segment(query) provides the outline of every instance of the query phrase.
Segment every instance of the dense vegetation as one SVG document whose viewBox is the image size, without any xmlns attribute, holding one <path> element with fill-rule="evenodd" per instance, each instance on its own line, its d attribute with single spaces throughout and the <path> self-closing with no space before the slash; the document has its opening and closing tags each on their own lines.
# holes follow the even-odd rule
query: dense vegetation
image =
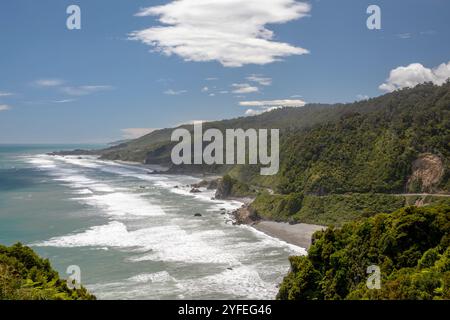
<svg viewBox="0 0 450 320">
<path fill-rule="evenodd" d="M 331 105 L 311 104 L 301 108 L 284 108 L 256 116 L 204 123 L 204 129 L 216 128 L 222 131 L 228 128 L 237 129 L 279 128 L 281 132 L 281 166 L 279 174 L 274 177 L 260 177 L 258 166 L 181 166 L 178 171 L 200 171 L 221 173 L 228 172 L 235 178 L 247 182 L 274 188 L 280 193 L 287 194 L 297 192 L 311 193 L 320 195 L 353 192 L 357 193 L 424 192 L 448 191 L 450 187 L 450 81 L 443 85 L 423 84 L 411 89 L 404 89 L 365 101 L 348 104 L 339 104 Z M 143 137 L 103 151 L 102 156 L 108 159 L 118 159 L 160 164 L 170 164 L 170 151 L 175 143 L 170 141 L 170 135 L 173 129 L 163 129 L 151 133 Z M 438 182 L 424 186 L 421 180 L 407 182 L 412 173 L 413 162 L 424 154 L 432 154 L 442 161 L 443 175 Z M 193 131 L 192 125 L 185 125 L 184 128 Z"/>
<path fill-rule="evenodd" d="M 53 270 L 48 260 L 41 258 L 37 255 L 28 247 L 24 246 L 19 243 L 11 247 L 0 246 L 0 300 L 95 300 L 94 296 L 88 293 L 84 287 L 72 290 L 67 287 L 66 280 L 60 279 L 58 273 Z"/>
<path fill-rule="evenodd" d="M 231 177 L 229 175 L 225 175 L 222 179 L 219 179 L 215 196 L 215 198 L 219 199 L 223 199 L 235 197 L 249 197 L 255 195 L 256 191 L 249 186 L 249 185 Z"/>
<path fill-rule="evenodd" d="M 340 229 L 330 228 L 316 233 L 313 237 L 313 244 L 309 250 L 308 256 L 290 258 L 291 270 L 282 283 L 278 295 L 278 299 L 439 299 L 450 299 L 450 205 L 424 207 L 407 207 L 390 214 L 379 214 L 365 220 L 346 224 Z M 368 289 L 365 281 L 368 277 L 367 268 L 372 265 L 380 266 L 381 273 L 381 289 Z"/>
<path fill-rule="evenodd" d="M 354 103 L 329 105 L 311 104 L 301 108 L 285 108 L 251 117 L 205 123 L 203 129 L 216 128 L 223 131 L 227 128 L 277 128 L 281 129 L 280 172 L 273 176 L 261 176 L 258 165 L 211 166 L 205 165 L 191 165 L 171 166 L 174 173 L 204 173 L 225 174 L 242 183 L 235 194 L 229 196 L 246 195 L 246 184 L 274 190 L 274 194 L 260 192 L 252 206 L 256 214 L 266 219 L 340 225 L 344 222 L 371 216 L 378 212 L 390 212 L 411 203 L 404 194 L 417 193 L 421 194 L 450 193 L 450 81 L 441 86 L 428 83 L 390 93 L 379 97 Z M 133 141 L 102 151 L 103 158 L 140 161 L 163 164 L 170 163 L 170 152 L 174 144 L 170 140 L 171 129 L 162 129 Z M 439 199 L 425 199 L 423 204 L 432 203 Z M 186 129 L 193 131 L 192 125 L 185 125 Z"/>
<path fill-rule="evenodd" d="M 281 155 L 283 157 L 278 191 L 282 193 L 304 192 L 322 195 L 324 194 L 354 192 L 362 193 L 373 192 L 377 193 L 426 192 L 433 192 L 450 189 L 450 82 L 440 87 L 429 84 L 420 85 L 415 88 L 402 90 L 374 99 L 357 103 L 362 106 L 371 106 L 374 110 L 369 113 L 349 112 L 338 121 L 324 124 L 307 131 L 291 132 L 285 137 Z M 433 155 L 443 164 L 434 169 L 443 171 L 443 176 L 434 183 L 420 185 L 423 181 L 408 184 L 408 179 L 411 175 L 413 162 L 425 154 Z"/>
<path fill-rule="evenodd" d="M 272 220 L 309 223 L 323 225 L 332 225 L 339 226 L 343 223 L 369 217 L 381 212 L 392 212 L 406 205 L 406 197 L 384 194 L 359 194 L 318 196 L 314 195 L 304 195 L 301 193 L 294 193 L 286 195 L 270 195 L 266 193 L 261 193 L 250 206 L 261 218 Z"/>
<path fill-rule="evenodd" d="M 312 104 L 302 108 L 288 108 L 282 109 L 252 117 L 243 117 L 235 119 L 209 122 L 203 124 L 203 131 L 212 128 L 223 131 L 228 128 L 235 129 L 264 128 L 268 129 L 273 128 L 278 128 L 284 131 L 293 128 L 307 128 L 311 127 L 315 124 L 338 119 L 340 115 L 345 114 L 345 106 L 341 105 L 334 105 Z M 170 153 L 172 148 L 176 143 L 169 141 L 174 128 L 168 128 L 157 130 L 149 134 L 134 140 L 117 145 L 101 151 L 102 157 L 106 159 L 132 161 L 166 165 L 170 163 Z M 209 172 L 211 166 L 187 166 L 185 171 L 192 170 L 200 171 L 202 169 Z M 178 128 L 184 128 L 193 133 L 193 125 L 183 125 Z M 221 172 L 222 166 L 215 167 L 216 172 Z"/>
<path fill-rule="evenodd" d="M 450 197 L 426 195 L 401 195 L 369 193 L 333 194 L 321 196 L 309 194 L 297 193 L 293 193 L 285 195 L 276 195 L 265 192 L 260 192 L 250 206 L 251 210 L 259 217 L 267 220 L 284 221 L 288 221 L 294 223 L 305 223 L 340 226 L 344 223 L 370 217 L 380 212 L 390 213 L 403 207 L 411 205 L 447 204 L 450 205 Z"/>
</svg>

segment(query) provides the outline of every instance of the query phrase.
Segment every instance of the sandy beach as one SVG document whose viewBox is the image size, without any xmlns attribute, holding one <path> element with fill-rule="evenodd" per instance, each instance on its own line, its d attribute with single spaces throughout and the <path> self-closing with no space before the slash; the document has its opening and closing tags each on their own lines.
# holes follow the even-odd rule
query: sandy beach
<svg viewBox="0 0 450 320">
<path fill-rule="evenodd" d="M 305 224 L 300 223 L 300 224 L 291 225 L 288 223 L 277 222 L 271 221 L 261 221 L 252 225 L 254 228 L 271 236 L 282 240 L 295 245 L 308 249 L 311 245 L 311 238 L 313 234 L 317 231 L 325 229 L 326 227 L 317 225 Z"/>
<path fill-rule="evenodd" d="M 250 210 L 249 209 L 249 205 L 253 199 L 245 199 L 247 202 L 240 208 L 234 211 L 233 214 L 237 224 L 245 224 L 251 226 L 260 231 L 272 237 L 277 238 L 291 244 L 307 249 L 311 246 L 311 236 L 317 231 L 327 229 L 323 226 L 303 223 L 295 224 L 290 224 L 286 222 L 279 222 L 263 220 Z M 240 201 L 244 201 L 241 198 Z"/>
</svg>

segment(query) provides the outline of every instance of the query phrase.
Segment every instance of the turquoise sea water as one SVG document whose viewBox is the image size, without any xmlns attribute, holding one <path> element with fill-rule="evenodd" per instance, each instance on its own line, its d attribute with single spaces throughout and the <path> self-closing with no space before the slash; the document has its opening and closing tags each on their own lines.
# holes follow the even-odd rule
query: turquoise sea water
<svg viewBox="0 0 450 320">
<path fill-rule="evenodd" d="M 190 194 L 188 185 L 200 180 L 189 176 L 148 175 L 148 167 L 99 160 L 91 156 L 54 157 L 45 154 L 56 150 L 81 148 L 88 149 L 96 146 L 10 146 L 0 145 L 0 243 L 10 245 L 18 241 L 31 246 L 41 255 L 48 258 L 64 278 L 67 267 L 73 265 L 80 266 L 82 283 L 100 299 L 270 299 L 275 297 L 278 284 L 289 268 L 288 255 L 304 253 L 302 248 L 292 246 L 258 232 L 247 226 L 233 226 L 228 215 L 221 215 L 222 207 L 229 211 L 240 206 L 239 202 L 210 200 L 214 192 L 205 190 L 198 194 Z M 194 213 L 201 213 L 203 217 L 194 217 Z"/>
</svg>

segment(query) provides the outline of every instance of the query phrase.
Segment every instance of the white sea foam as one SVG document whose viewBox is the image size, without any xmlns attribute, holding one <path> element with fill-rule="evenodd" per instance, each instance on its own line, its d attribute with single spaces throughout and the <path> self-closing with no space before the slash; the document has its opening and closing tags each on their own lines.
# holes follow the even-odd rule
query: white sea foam
<svg viewBox="0 0 450 320">
<path fill-rule="evenodd" d="M 139 274 L 128 279 L 129 281 L 141 283 L 146 283 L 150 282 L 154 283 L 156 282 L 177 281 L 166 271 L 160 271 L 162 272 L 151 273 L 147 273 Z"/>
<path fill-rule="evenodd" d="M 132 193 L 114 192 L 116 193 L 109 193 L 76 199 L 93 206 L 101 208 L 106 214 L 114 216 L 134 215 L 135 216 L 160 216 L 166 214 L 160 206 L 154 205 L 140 196 Z"/>
<path fill-rule="evenodd" d="M 71 247 L 104 247 L 127 248 L 140 248 L 150 252 L 130 259 L 132 261 L 175 261 L 189 263 L 220 263 L 231 265 L 238 263 L 233 255 L 218 248 L 211 246 L 204 240 L 201 232 L 193 234 L 188 233 L 177 226 L 166 226 L 141 229 L 134 231 L 129 231 L 123 222 L 114 221 L 106 225 L 93 227 L 84 232 L 55 238 L 36 244 L 38 246 Z"/>
<path fill-rule="evenodd" d="M 77 166 L 88 168 L 98 168 L 102 165 L 95 163 L 95 158 L 91 157 L 79 159 L 79 157 L 71 156 L 67 156 L 63 157 L 56 157 L 57 160 L 61 161 Z"/>
<path fill-rule="evenodd" d="M 27 160 L 34 166 L 49 173 L 54 180 L 73 189 L 73 193 L 79 195 L 73 199 L 99 209 L 99 213 L 106 215 L 111 221 L 104 225 L 94 226 L 86 230 L 52 238 L 34 245 L 64 248 L 86 248 L 97 250 L 99 255 L 106 254 L 111 255 L 116 249 L 127 254 L 126 261 L 137 265 L 160 263 L 169 266 L 171 271 L 142 270 L 133 276 L 128 275 L 121 280 L 108 283 L 108 281 L 89 286 L 101 298 L 167 297 L 196 298 L 232 297 L 250 299 L 265 299 L 274 297 L 277 290 L 276 285 L 289 268 L 287 256 L 291 254 L 304 254 L 305 250 L 268 236 L 248 226 L 227 226 L 220 222 L 224 218 L 212 212 L 219 212 L 221 208 L 230 211 L 240 207 L 242 203 L 238 201 L 214 200 L 214 191 L 201 189 L 202 193 L 190 193 L 190 185 L 201 180 L 193 177 L 146 174 L 149 170 L 144 167 L 134 166 L 99 160 L 94 157 L 61 157 L 39 156 Z M 194 220 L 190 211 L 196 209 L 196 202 L 202 203 L 203 217 Z M 207 271 L 203 274 L 195 269 L 201 263 Z M 143 192 L 136 192 L 137 186 L 147 187 Z M 184 201 L 188 199 L 186 203 L 189 214 L 184 211 Z"/>
<path fill-rule="evenodd" d="M 76 198 L 73 199 L 101 209 L 105 213 L 112 216 L 124 216 L 128 215 L 139 216 L 159 216 L 165 214 L 162 208 L 149 202 L 141 197 L 143 196 L 124 191 L 124 188 L 117 188 L 107 184 L 88 177 L 80 172 L 76 167 L 96 169 L 101 166 L 92 162 L 97 161 L 93 158 L 81 159 L 70 157 L 53 157 L 45 155 L 41 155 L 36 157 L 31 158 L 29 162 L 42 168 L 49 170 L 55 181 L 61 182 L 65 185 L 75 190 L 74 193 L 82 195 L 91 195 L 90 197 Z M 61 165 L 70 165 L 70 167 L 61 167 Z"/>
<path fill-rule="evenodd" d="M 248 266 L 241 266 L 230 269 L 232 270 L 227 269 L 220 273 L 200 278 L 186 280 L 177 282 L 177 285 L 184 294 L 189 296 L 200 297 L 206 293 L 210 296 L 221 295 L 225 294 L 247 299 L 273 299 L 278 291 L 275 283 L 270 283 L 262 280 L 258 272 L 254 267 Z"/>
<path fill-rule="evenodd" d="M 28 162 L 32 164 L 41 169 L 46 169 L 55 168 L 56 166 L 55 162 L 50 159 L 49 159 L 44 156 L 38 156 L 28 159 Z"/>
<path fill-rule="evenodd" d="M 150 182 L 154 185 L 168 190 L 177 194 L 194 198 L 200 201 L 213 204 L 212 210 L 219 210 L 219 208 L 224 208 L 227 210 L 233 210 L 239 208 L 243 202 L 235 201 L 225 201 L 213 199 L 216 192 L 212 190 L 201 189 L 202 193 L 191 193 L 190 185 L 201 181 L 201 179 L 188 176 L 178 176 L 154 175 L 148 174 L 149 170 L 143 167 L 121 164 L 115 162 L 99 160 L 93 156 L 80 159 L 73 156 L 68 156 L 64 157 L 51 157 L 66 163 L 82 167 L 93 168 L 118 175 L 137 178 L 137 179 Z M 93 183 L 85 177 L 67 175 L 71 172 L 67 170 L 64 176 L 59 178 L 62 181 L 68 182 L 73 187 L 84 187 Z M 103 184 L 95 184 L 91 187 L 96 191 L 103 192 L 115 192 L 112 188 Z M 45 157 L 50 158 L 50 156 L 41 156 L 40 161 L 49 161 Z"/>
<path fill-rule="evenodd" d="M 80 189 L 72 191 L 74 194 L 84 195 L 89 194 L 93 194 L 93 192 L 89 189 Z"/>
<path fill-rule="evenodd" d="M 171 181 L 164 180 L 155 182 L 155 185 L 168 190 L 173 193 L 187 197 L 194 198 L 199 201 L 212 205 L 208 211 L 220 211 L 222 208 L 229 211 L 235 210 L 239 208 L 243 205 L 243 202 L 235 200 L 221 200 L 215 199 L 215 190 L 208 190 L 204 188 L 198 188 L 202 192 L 196 193 L 192 193 L 190 192 L 192 188 L 190 184 L 198 183 L 201 180 L 194 178 L 190 179 L 197 179 L 193 181 L 186 185 L 186 180 L 177 181 L 178 177 L 174 176 Z"/>
</svg>

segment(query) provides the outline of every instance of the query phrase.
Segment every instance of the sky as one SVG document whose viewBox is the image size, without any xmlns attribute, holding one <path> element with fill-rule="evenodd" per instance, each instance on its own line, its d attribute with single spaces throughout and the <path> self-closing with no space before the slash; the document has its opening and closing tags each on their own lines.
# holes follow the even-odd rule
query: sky
<svg viewBox="0 0 450 320">
<path fill-rule="evenodd" d="M 312 0 L 307 2 L 298 0 L 165 0 L 154 1 L 84 0 L 2 0 L 0 4 L 0 143 L 101 143 L 133 138 L 159 128 L 171 127 L 186 123 L 249 116 L 280 107 L 301 107 L 306 103 L 351 102 L 376 96 L 426 81 L 442 84 L 450 75 L 450 1 L 446 0 L 339 0 Z M 366 12 L 370 5 L 377 5 L 381 11 L 381 29 L 369 30 L 366 22 L 370 15 Z M 81 12 L 81 29 L 70 30 L 67 26 L 69 5 L 77 5 Z"/>
</svg>

